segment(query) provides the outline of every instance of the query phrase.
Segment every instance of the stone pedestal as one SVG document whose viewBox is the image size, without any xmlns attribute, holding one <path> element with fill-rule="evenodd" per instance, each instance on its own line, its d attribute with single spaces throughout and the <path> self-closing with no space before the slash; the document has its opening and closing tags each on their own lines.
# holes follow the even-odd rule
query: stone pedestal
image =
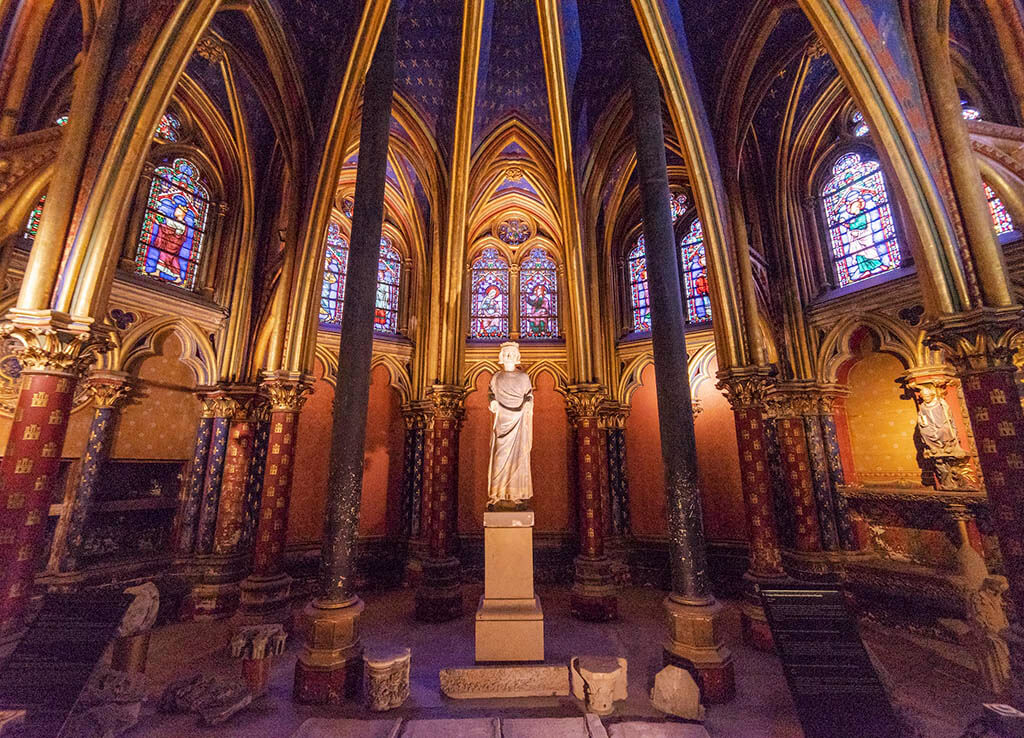
<svg viewBox="0 0 1024 738">
<path fill-rule="evenodd" d="M 365 651 L 363 655 L 364 665 L 364 689 L 367 708 L 373 711 L 387 711 L 401 706 L 410 695 L 410 681 L 411 651 L 408 647 L 394 648 L 377 647 Z"/>
<path fill-rule="evenodd" d="M 664 603 L 668 615 L 669 635 L 664 646 L 664 663 L 684 668 L 692 674 L 700 687 L 704 703 L 724 703 L 735 697 L 735 679 L 733 659 L 730 651 L 725 645 L 725 640 L 722 605 L 714 601 L 710 604 L 687 604 L 668 597 Z"/>
<path fill-rule="evenodd" d="M 359 620 L 365 605 L 356 597 L 353 602 L 335 607 L 319 607 L 316 601 L 306 606 L 299 623 L 304 645 L 296 665 L 293 696 L 299 702 L 317 704 L 337 704 L 357 695 L 362 676 L 361 647 L 359 635 Z"/>
<path fill-rule="evenodd" d="M 283 653 L 287 636 L 281 624 L 269 624 L 242 628 L 235 633 L 230 643 L 231 657 L 242 659 L 243 677 L 253 697 L 261 696 L 267 692 L 272 657 Z"/>
<path fill-rule="evenodd" d="M 533 581 L 533 545 L 532 532 L 535 514 L 531 511 L 517 512 L 489 512 L 484 514 L 485 578 L 484 593 L 476 614 L 476 662 L 513 661 L 544 661 L 543 616 L 539 600 L 534 594 Z"/>
<path fill-rule="evenodd" d="M 253 623 L 286 621 L 289 615 L 290 587 L 292 580 L 287 574 L 281 573 L 269 576 L 250 575 L 239 584 L 240 596 L 240 604 L 238 615 L 242 622 Z"/>
</svg>

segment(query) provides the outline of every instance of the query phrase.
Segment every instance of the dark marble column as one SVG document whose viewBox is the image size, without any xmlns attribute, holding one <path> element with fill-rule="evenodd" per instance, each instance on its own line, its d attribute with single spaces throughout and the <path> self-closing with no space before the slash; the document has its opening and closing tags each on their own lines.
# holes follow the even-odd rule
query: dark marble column
<svg viewBox="0 0 1024 738">
<path fill-rule="evenodd" d="M 131 393 L 131 382 L 127 375 L 120 373 L 103 373 L 95 372 L 89 376 L 86 382 L 93 401 L 94 411 L 86 446 L 81 462 L 80 476 L 69 499 L 65 499 L 64 508 L 56 529 L 51 550 L 51 569 L 62 575 L 71 575 L 79 569 L 82 543 L 86 526 L 98 489 L 105 463 L 109 457 L 114 438 L 119 408 Z"/>
<path fill-rule="evenodd" d="M 361 500 L 365 434 L 373 343 L 374 307 L 381 232 L 384 213 L 384 195 L 395 64 L 397 3 L 391 3 L 364 85 L 355 197 L 339 353 L 321 563 L 316 597 L 303 613 L 301 628 L 304 642 L 295 670 L 294 697 L 301 702 L 336 703 L 356 693 L 362 670 L 358 620 L 364 606 L 355 591 L 355 545 Z"/>
<path fill-rule="evenodd" d="M 633 54 L 631 73 L 633 124 L 642 202 L 652 320 L 652 338 L 656 376 L 660 434 L 665 475 L 671 549 L 672 592 L 666 601 L 670 624 L 670 637 L 665 649 L 666 661 L 681 663 L 695 673 L 705 701 L 716 702 L 732 699 L 735 689 L 732 655 L 721 640 L 721 606 L 712 595 L 708 575 L 700 499 L 698 487 L 693 412 L 687 367 L 683 295 L 679 275 L 677 247 L 674 236 L 666 164 L 661 92 L 656 72 L 647 55 L 639 52 Z"/>
<path fill-rule="evenodd" d="M 571 597 L 571 613 L 579 619 L 592 621 L 608 621 L 617 617 L 617 598 L 611 570 L 611 563 L 605 552 L 606 543 L 608 495 L 606 458 L 604 452 L 605 434 L 601 422 L 601 407 L 605 399 L 604 389 L 598 385 L 579 384 L 569 387 L 567 398 L 567 410 L 573 430 L 574 443 L 575 477 L 578 496 L 579 537 L 579 552 L 574 562 L 574 584 Z"/>
<path fill-rule="evenodd" d="M 421 529 L 421 503 L 425 478 L 424 471 L 426 444 L 426 434 L 429 422 L 429 408 L 418 402 L 403 406 L 402 411 L 406 429 L 403 454 L 402 511 L 402 531 L 404 536 L 410 540 L 418 539 Z"/>
<path fill-rule="evenodd" d="M 630 407 L 623 405 L 613 405 L 602 409 L 602 417 L 606 435 L 606 457 L 608 469 L 610 507 L 610 530 L 613 537 L 627 536 L 631 531 L 629 492 L 626 453 L 625 426 Z"/>
</svg>

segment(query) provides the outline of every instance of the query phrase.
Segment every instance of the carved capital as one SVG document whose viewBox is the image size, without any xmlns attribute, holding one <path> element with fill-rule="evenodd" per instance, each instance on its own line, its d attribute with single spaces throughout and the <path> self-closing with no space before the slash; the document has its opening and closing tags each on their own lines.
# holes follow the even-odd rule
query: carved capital
<svg viewBox="0 0 1024 738">
<path fill-rule="evenodd" d="M 308 374 L 296 372 L 266 372 L 264 376 L 262 389 L 269 402 L 269 409 L 273 412 L 288 412 L 299 413 L 313 386 L 313 378 Z"/>
<path fill-rule="evenodd" d="M 446 385 L 439 384 L 431 386 L 427 394 L 427 400 L 430 405 L 434 417 L 441 418 L 450 418 L 461 420 L 465 411 L 465 402 L 466 392 L 465 388 L 457 385 Z"/>
<path fill-rule="evenodd" d="M 827 384 L 817 385 L 819 410 L 820 415 L 831 415 L 841 408 L 846 398 L 849 394 L 849 389 L 841 385 Z"/>
<path fill-rule="evenodd" d="M 196 46 L 195 51 L 199 56 L 214 64 L 222 62 L 226 56 L 224 48 L 220 40 L 213 35 L 207 34 L 200 39 Z"/>
<path fill-rule="evenodd" d="M 0 338 L 10 338 L 15 342 L 17 358 L 24 372 L 53 373 L 79 375 L 94 361 L 96 355 L 107 350 L 111 339 L 109 327 L 95 323 L 92 318 L 77 318 L 51 310 L 25 310 L 13 308 L 8 313 L 4 322 L 0 326 Z"/>
<path fill-rule="evenodd" d="M 792 381 L 772 386 L 766 393 L 765 406 L 767 415 L 777 418 L 796 418 L 818 414 L 820 406 L 820 396 L 815 385 L 811 382 L 797 381 Z"/>
<path fill-rule="evenodd" d="M 933 348 L 945 350 L 948 359 L 960 374 L 998 369 L 1013 370 L 1015 349 L 1010 345 L 1015 333 L 1020 330 L 1022 322 L 1022 308 L 1016 306 L 1011 308 L 982 308 L 937 319 L 927 327 L 927 342 Z"/>
<path fill-rule="evenodd" d="M 741 367 L 720 371 L 717 375 L 718 379 L 717 388 L 725 394 L 733 410 L 738 410 L 764 407 L 768 392 L 775 380 L 771 367 Z"/>
<path fill-rule="evenodd" d="M 403 405 L 401 409 L 406 428 L 408 430 L 423 430 L 427 428 L 432 414 L 432 404 L 427 401 L 413 401 Z"/>
<path fill-rule="evenodd" d="M 131 396 L 134 388 L 132 378 L 124 372 L 98 371 L 89 374 L 86 380 L 85 385 L 96 409 L 116 408 L 126 402 Z"/>
<path fill-rule="evenodd" d="M 603 427 L 607 429 L 624 429 L 626 421 L 630 412 L 630 405 L 608 401 L 603 404 L 600 410 L 600 418 Z"/>
<path fill-rule="evenodd" d="M 226 418 L 236 421 L 259 421 L 267 419 L 268 404 L 266 396 L 262 395 L 257 387 L 249 385 L 229 385 L 209 389 L 201 395 L 204 406 L 203 417 Z"/>
<path fill-rule="evenodd" d="M 574 422 L 583 418 L 597 418 L 607 397 L 603 386 L 595 384 L 577 384 L 569 386 L 566 396 L 566 407 L 569 418 Z"/>
</svg>

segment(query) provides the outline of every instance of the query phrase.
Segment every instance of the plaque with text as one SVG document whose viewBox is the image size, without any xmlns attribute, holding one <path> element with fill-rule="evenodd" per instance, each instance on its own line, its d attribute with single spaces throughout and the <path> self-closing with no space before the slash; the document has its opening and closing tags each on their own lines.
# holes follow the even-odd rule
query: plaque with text
<svg viewBox="0 0 1024 738">
<path fill-rule="evenodd" d="M 856 622 L 847 608 L 842 591 L 836 587 L 811 585 L 762 586 L 758 588 L 773 638 L 806 738 L 900 738 L 901 732 L 885 688 L 861 640 Z"/>
</svg>

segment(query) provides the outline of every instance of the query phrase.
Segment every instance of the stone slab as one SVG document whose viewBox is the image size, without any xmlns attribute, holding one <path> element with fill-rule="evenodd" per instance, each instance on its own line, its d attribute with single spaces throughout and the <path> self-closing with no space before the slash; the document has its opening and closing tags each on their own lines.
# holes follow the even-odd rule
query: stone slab
<svg viewBox="0 0 1024 738">
<path fill-rule="evenodd" d="M 456 719 L 414 720 L 406 723 L 401 738 L 501 738 L 500 720 L 496 718 L 484 718 L 482 719 Z"/>
<path fill-rule="evenodd" d="M 608 729 L 608 738 L 710 738 L 709 734 L 704 727 L 696 725 L 666 722 L 667 723 L 637 722 L 622 722 L 611 725 Z"/>
<path fill-rule="evenodd" d="M 581 718 L 527 718 L 505 719 L 501 721 L 502 738 L 550 738 L 554 736 L 561 738 L 593 738 L 587 724 L 587 719 Z"/>
<path fill-rule="evenodd" d="M 316 718 L 309 718 L 292 734 L 291 738 L 397 738 L 401 734 L 402 719 L 384 720 L 363 720 Z"/>
<path fill-rule="evenodd" d="M 510 666 L 480 666 L 464 668 L 447 668 L 440 671 L 441 690 L 446 696 L 456 699 L 470 699 L 569 696 L 569 677 L 567 665 L 514 665 Z"/>
<path fill-rule="evenodd" d="M 484 531 L 484 555 L 485 563 L 484 596 L 488 598 L 510 599 L 521 598 L 532 598 L 534 594 L 533 541 L 533 527 L 487 527 Z M 511 515 L 516 513 L 499 513 Z"/>
<path fill-rule="evenodd" d="M 526 527 L 532 528 L 534 525 L 534 511 L 526 511 L 494 512 L 484 512 L 484 527 L 487 528 L 491 527 L 495 528 Z"/>
</svg>

